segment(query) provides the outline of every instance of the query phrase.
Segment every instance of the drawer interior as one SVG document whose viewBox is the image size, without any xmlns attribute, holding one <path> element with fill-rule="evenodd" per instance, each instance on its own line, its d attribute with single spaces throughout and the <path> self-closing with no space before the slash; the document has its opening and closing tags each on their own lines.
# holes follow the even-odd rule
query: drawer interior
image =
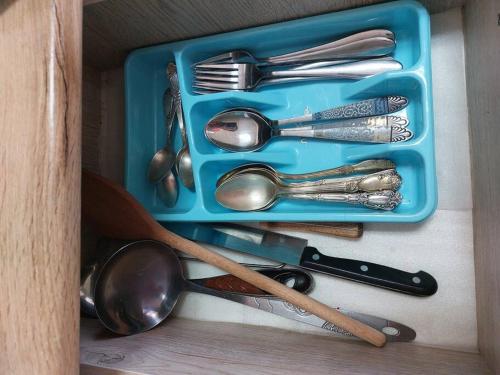
<svg viewBox="0 0 500 375">
<path fill-rule="evenodd" d="M 171 318 L 160 327 L 142 335 L 117 338 L 103 331 L 96 321 L 83 319 L 81 326 L 81 354 L 82 372 L 94 373 L 100 367 L 141 373 L 186 372 L 207 369 L 221 371 L 291 372 L 316 370 L 315 373 L 348 373 L 355 365 L 361 373 L 420 373 L 425 371 L 437 373 L 487 373 L 483 358 L 479 355 L 476 310 L 473 232 L 473 214 L 469 128 L 467 104 L 463 9 L 452 1 L 447 11 L 431 3 L 432 40 L 432 58 L 439 204 L 436 213 L 425 222 L 414 224 L 366 224 L 363 238 L 359 240 L 332 239 L 326 236 L 288 231 L 284 233 L 308 238 L 310 244 L 328 255 L 365 260 L 415 272 L 422 270 L 430 273 L 438 280 L 439 290 L 434 296 L 426 298 L 411 297 L 318 274 L 314 274 L 316 285 L 312 296 L 326 303 L 396 320 L 417 330 L 417 340 L 410 344 L 390 344 L 382 350 L 373 349 L 358 341 L 325 337 L 321 330 L 226 301 L 192 293 L 184 295 Z M 124 99 L 123 60 L 126 50 L 144 45 L 228 30 L 208 28 L 183 32 L 181 26 L 169 34 L 159 32 L 145 42 L 143 30 L 134 37 L 133 22 L 129 21 L 120 26 L 130 42 L 125 46 L 111 46 L 113 31 L 98 18 L 108 16 L 113 8 L 109 1 L 86 6 L 84 15 L 84 58 L 83 85 L 83 166 L 123 184 L 124 156 Z M 220 272 L 216 268 L 196 262 L 186 264 L 189 277 L 211 276 Z M 83 262 L 92 251 L 95 235 L 84 227 Z M 211 248 L 239 261 L 265 263 L 265 260 Z M 240 21 L 237 28 L 258 24 L 252 17 Z M 145 12 L 144 17 L 154 19 L 152 9 L 134 4 Z M 304 16 L 313 11 L 305 6 L 297 15 Z M 195 1 L 195 9 L 200 13 L 204 5 Z M 175 2 L 170 7 L 184 15 Z M 105 50 L 101 54 L 96 47 L 100 45 Z M 121 16 L 128 13 L 120 6 Z M 266 23 L 276 20 L 265 18 Z"/>
</svg>

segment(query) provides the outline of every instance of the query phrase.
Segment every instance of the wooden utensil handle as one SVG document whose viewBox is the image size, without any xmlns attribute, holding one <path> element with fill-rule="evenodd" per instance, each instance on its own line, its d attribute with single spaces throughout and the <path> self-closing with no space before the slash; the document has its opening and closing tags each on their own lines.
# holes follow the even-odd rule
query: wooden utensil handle
<svg viewBox="0 0 500 375">
<path fill-rule="evenodd" d="M 385 335 L 379 331 L 347 316 L 330 307 L 279 283 L 217 253 L 211 251 L 195 243 L 169 232 L 159 225 L 154 230 L 155 239 L 164 242 L 172 247 L 202 260 L 207 263 L 226 271 L 255 286 L 287 301 L 309 312 L 350 332 L 354 335 L 378 347 L 382 347 L 386 341 Z"/>
<path fill-rule="evenodd" d="M 264 229 L 271 230 L 276 229 L 293 230 L 317 233 L 330 235 L 349 238 L 360 238 L 363 233 L 363 223 L 352 223 L 330 222 L 289 222 L 260 222 L 260 227 Z"/>
</svg>

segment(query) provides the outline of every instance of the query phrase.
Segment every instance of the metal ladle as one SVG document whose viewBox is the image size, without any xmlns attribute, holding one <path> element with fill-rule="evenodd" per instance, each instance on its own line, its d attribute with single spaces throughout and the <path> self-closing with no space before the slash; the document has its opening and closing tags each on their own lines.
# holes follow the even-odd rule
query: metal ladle
<svg viewBox="0 0 500 375">
<path fill-rule="evenodd" d="M 215 196 L 217 201 L 223 206 L 230 209 L 240 211 L 246 211 L 265 210 L 271 207 L 281 198 L 313 200 L 327 202 L 345 203 L 363 205 L 368 208 L 387 210 L 393 210 L 401 201 L 401 195 L 397 192 L 390 190 L 383 190 L 379 192 L 365 193 L 354 193 L 350 194 L 342 193 L 330 193 L 318 192 L 318 187 L 286 187 L 280 186 L 267 176 L 262 174 L 254 173 L 245 173 L 236 175 L 223 183 L 216 189 Z"/>
<path fill-rule="evenodd" d="M 97 315 L 105 327 L 116 333 L 127 335 L 143 332 L 152 328 L 160 323 L 169 315 L 183 291 L 191 291 L 225 298 L 233 293 L 204 286 L 204 279 L 190 281 L 184 278 L 181 264 L 175 252 L 168 246 L 159 242 L 150 240 L 131 242 L 122 247 L 110 257 L 103 265 L 95 280 L 94 295 L 94 305 Z M 306 271 L 270 268 L 259 271 L 284 284 L 292 280 L 294 289 L 306 294 L 312 286 L 312 278 Z M 252 294 L 253 286 L 248 284 L 248 294 Z M 263 291 L 257 290 L 260 296 Z"/>
</svg>

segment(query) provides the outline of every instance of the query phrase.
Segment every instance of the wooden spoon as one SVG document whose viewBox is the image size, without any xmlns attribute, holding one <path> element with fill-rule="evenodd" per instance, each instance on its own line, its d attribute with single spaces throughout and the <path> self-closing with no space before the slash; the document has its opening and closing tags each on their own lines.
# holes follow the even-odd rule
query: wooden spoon
<svg viewBox="0 0 500 375">
<path fill-rule="evenodd" d="M 328 321 L 362 339 L 378 347 L 382 347 L 386 341 L 385 335 L 381 332 L 358 321 L 346 316 L 334 309 L 235 262 L 217 253 L 212 252 L 202 246 L 169 232 L 156 221 L 150 215 L 131 195 L 118 185 L 104 178 L 84 170 L 82 181 L 82 207 L 83 215 L 96 225 L 96 229 L 106 236 L 119 239 L 153 239 L 164 243 L 225 271 L 263 290 Z"/>
</svg>

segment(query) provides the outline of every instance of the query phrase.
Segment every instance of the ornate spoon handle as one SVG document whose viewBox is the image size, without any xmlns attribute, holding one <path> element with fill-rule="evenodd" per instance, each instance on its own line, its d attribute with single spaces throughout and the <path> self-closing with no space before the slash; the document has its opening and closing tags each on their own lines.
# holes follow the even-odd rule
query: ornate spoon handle
<svg viewBox="0 0 500 375">
<path fill-rule="evenodd" d="M 311 114 L 286 119 L 278 120 L 273 124 L 276 126 L 280 126 L 289 124 L 306 122 L 311 121 L 334 120 L 349 119 L 364 117 L 384 115 L 398 111 L 404 108 L 408 105 L 408 99 L 403 96 L 384 96 L 386 97 L 381 97 L 369 99 L 350 104 L 329 109 Z"/>
<path fill-rule="evenodd" d="M 401 193 L 388 190 L 374 193 L 355 193 L 351 194 L 339 193 L 300 194 L 283 194 L 282 197 L 292 199 L 313 200 L 327 202 L 346 203 L 351 204 L 362 205 L 368 208 L 386 210 L 392 210 L 398 206 L 402 199 Z"/>
<path fill-rule="evenodd" d="M 314 188 L 316 193 L 335 192 L 347 192 L 351 193 L 358 192 L 369 192 L 385 190 L 397 190 L 400 186 L 402 181 L 400 175 L 395 170 L 391 169 L 367 175 L 342 178 L 327 179 L 296 183 L 290 183 L 284 186 L 284 190 L 296 193 L 300 193 L 301 189 L 307 189 Z"/>
<path fill-rule="evenodd" d="M 381 159 L 370 159 L 372 160 L 367 160 L 354 164 L 349 164 L 334 168 L 316 172 L 297 174 L 289 174 L 277 172 L 278 177 L 285 180 L 304 180 L 332 176 L 347 175 L 357 173 L 369 173 L 389 169 L 393 169 L 397 166 L 391 160 Z"/>
<path fill-rule="evenodd" d="M 292 137 L 301 137 L 346 141 L 376 143 L 386 143 L 406 141 L 413 137 L 413 133 L 407 129 L 409 122 L 405 117 L 395 116 L 380 116 L 356 119 L 316 125 L 300 126 L 292 128 L 278 129 L 274 132 L 277 136 Z"/>
</svg>

